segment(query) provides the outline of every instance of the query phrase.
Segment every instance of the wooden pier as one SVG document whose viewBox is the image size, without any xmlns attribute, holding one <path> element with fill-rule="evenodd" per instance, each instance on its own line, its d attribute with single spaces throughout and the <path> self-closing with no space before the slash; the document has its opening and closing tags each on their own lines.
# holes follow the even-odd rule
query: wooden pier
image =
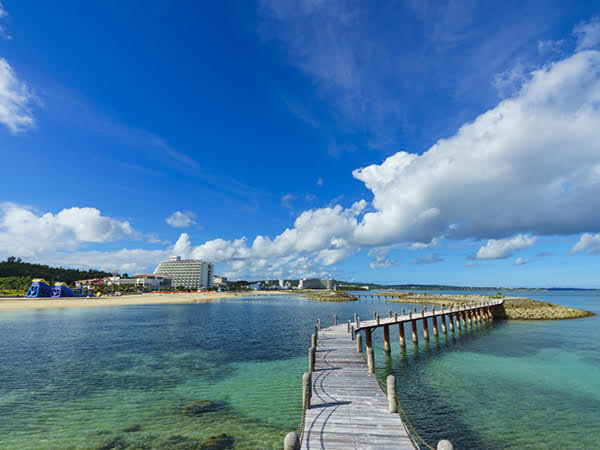
<svg viewBox="0 0 600 450">
<path fill-rule="evenodd" d="M 380 387 L 375 375 L 367 373 L 367 366 L 361 352 L 357 352 L 357 347 L 347 330 L 347 324 L 330 327 L 318 332 L 315 366 L 312 375 L 312 391 L 310 407 L 306 410 L 301 449 L 361 449 L 366 448 L 389 449 L 415 449 L 399 415 L 388 412 L 388 399 Z"/>
<path fill-rule="evenodd" d="M 414 309 L 407 314 L 398 315 L 390 310 L 388 317 L 381 318 L 375 312 L 372 320 L 361 321 L 358 315 L 354 314 L 354 321 L 320 330 L 320 320 L 315 329 L 309 353 L 309 372 L 303 375 L 303 402 L 304 414 L 300 436 L 289 432 L 284 445 L 285 449 L 313 449 L 410 449 L 419 448 L 413 437 L 417 438 L 423 446 L 433 449 L 430 445 L 424 442 L 407 420 L 411 430 L 411 435 L 398 412 L 401 406 L 396 395 L 395 377 L 388 376 L 386 394 L 376 379 L 372 335 L 375 329 L 382 327 L 384 332 L 384 352 L 390 354 L 390 326 L 398 325 L 398 336 L 401 348 L 405 347 L 405 325 L 409 323 L 414 345 L 418 345 L 417 322 L 423 321 L 423 340 L 429 340 L 429 320 L 436 339 L 440 333 L 457 333 L 469 327 L 473 327 L 493 319 L 493 309 L 503 304 L 503 299 L 483 303 L 472 303 L 468 305 L 434 308 L 429 311 L 425 308 L 418 312 Z M 451 450 L 454 446 L 448 441 L 442 440 L 437 445 L 437 449 Z M 366 363 L 363 353 L 361 330 L 364 332 Z"/>
</svg>

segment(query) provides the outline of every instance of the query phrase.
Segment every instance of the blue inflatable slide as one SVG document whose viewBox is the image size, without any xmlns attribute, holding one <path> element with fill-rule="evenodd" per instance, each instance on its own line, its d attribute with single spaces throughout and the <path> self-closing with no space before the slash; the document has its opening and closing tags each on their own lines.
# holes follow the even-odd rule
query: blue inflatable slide
<svg viewBox="0 0 600 450">
<path fill-rule="evenodd" d="M 51 288 L 47 282 L 43 279 L 33 279 L 30 287 L 25 297 L 33 298 L 46 297 L 85 297 L 85 295 L 75 294 L 64 282 L 56 282 L 54 288 Z"/>
<path fill-rule="evenodd" d="M 40 278 L 41 279 L 33 279 L 30 287 L 27 292 L 26 297 L 32 298 L 43 297 L 51 297 L 53 292 L 52 288 L 48 284 L 45 280 Z"/>
</svg>

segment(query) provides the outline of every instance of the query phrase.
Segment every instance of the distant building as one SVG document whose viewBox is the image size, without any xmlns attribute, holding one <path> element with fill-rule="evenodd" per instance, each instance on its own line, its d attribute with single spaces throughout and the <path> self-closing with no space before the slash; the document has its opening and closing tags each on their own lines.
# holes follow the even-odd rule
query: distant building
<svg viewBox="0 0 600 450">
<path fill-rule="evenodd" d="M 299 281 L 298 289 L 325 289 L 336 290 L 337 286 L 335 280 L 331 279 L 323 280 L 315 278 L 309 279 L 303 279 Z"/>
<path fill-rule="evenodd" d="M 213 284 L 215 287 L 218 286 L 222 286 L 227 284 L 227 277 L 216 275 L 214 275 L 213 278 Z"/>
<path fill-rule="evenodd" d="M 132 286 L 137 284 L 137 280 L 132 278 L 123 278 L 118 276 L 115 276 L 107 278 L 104 279 L 104 283 L 107 287 L 110 286 L 120 287 L 121 286 Z"/>
<path fill-rule="evenodd" d="M 106 282 L 110 278 L 98 278 L 96 279 L 91 279 L 79 280 L 75 281 L 76 288 L 77 287 L 94 287 L 99 288 L 104 286 Z"/>
<path fill-rule="evenodd" d="M 172 279 L 170 276 L 166 276 L 153 274 L 137 274 L 133 276 L 136 285 L 144 289 L 167 289 L 171 288 L 172 284 Z"/>
<path fill-rule="evenodd" d="M 154 272 L 155 275 L 163 275 L 171 277 L 171 286 L 174 288 L 182 287 L 185 289 L 209 289 L 213 287 L 213 264 L 209 262 L 201 260 L 183 260 L 178 256 L 172 256 L 170 261 L 163 262 L 158 265 Z"/>
</svg>

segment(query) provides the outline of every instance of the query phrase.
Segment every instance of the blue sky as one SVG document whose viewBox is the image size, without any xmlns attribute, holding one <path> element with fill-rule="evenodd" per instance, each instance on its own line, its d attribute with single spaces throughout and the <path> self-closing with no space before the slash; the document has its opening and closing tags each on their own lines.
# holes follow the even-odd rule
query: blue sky
<svg viewBox="0 0 600 450">
<path fill-rule="evenodd" d="M 148 271 L 172 254 L 215 261 L 218 273 L 244 279 L 332 276 L 339 279 L 391 283 L 436 283 L 481 285 L 598 287 L 600 240 L 600 5 L 596 2 L 419 2 L 275 1 L 205 2 L 191 6 L 185 2 L 44 2 L 3 0 L 0 9 L 0 154 L 5 163 L 0 188 L 0 258 L 13 255 L 32 261 L 66 266 L 135 272 Z"/>
</svg>

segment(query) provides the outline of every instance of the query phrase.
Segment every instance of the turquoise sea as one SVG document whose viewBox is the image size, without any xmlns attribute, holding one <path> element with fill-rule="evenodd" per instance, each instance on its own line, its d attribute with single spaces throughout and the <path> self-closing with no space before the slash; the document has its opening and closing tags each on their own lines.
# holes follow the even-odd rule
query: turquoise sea
<svg viewBox="0 0 600 450">
<path fill-rule="evenodd" d="M 301 374 L 307 369 L 306 355 L 316 318 L 326 327 L 335 313 L 345 322 L 357 311 L 364 318 L 407 306 L 398 304 L 325 304 L 293 296 L 225 300 L 206 304 L 106 307 L 0 312 L 0 448 L 197 448 L 205 439 L 222 434 L 217 441 L 226 448 L 281 448 L 285 433 L 298 429 L 301 418 Z M 415 349 L 409 341 L 403 353 L 393 333 L 391 358 L 385 358 L 382 335 L 374 334 L 377 373 L 397 375 L 400 400 L 416 430 L 432 445 L 444 437 L 462 449 L 538 448 L 600 448 L 600 316 L 576 320 L 544 322 L 495 322 L 467 331 L 463 336 L 422 342 Z M 506 295 L 525 296 L 600 313 L 600 291 L 509 291 Z M 185 414 L 184 405 L 199 400 L 210 400 L 210 406 L 197 414 Z"/>
</svg>

